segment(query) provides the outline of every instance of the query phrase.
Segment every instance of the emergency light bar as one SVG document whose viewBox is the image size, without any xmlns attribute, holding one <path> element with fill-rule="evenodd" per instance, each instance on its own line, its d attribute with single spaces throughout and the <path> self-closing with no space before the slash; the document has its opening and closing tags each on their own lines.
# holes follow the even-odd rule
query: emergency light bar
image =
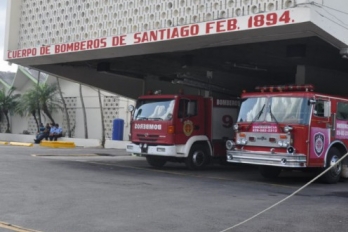
<svg viewBox="0 0 348 232">
<path fill-rule="evenodd" d="M 280 92 L 287 91 L 304 91 L 309 92 L 307 91 L 312 91 L 314 90 L 314 86 L 309 84 L 310 85 L 294 85 L 284 86 L 286 85 L 278 86 L 259 86 L 255 88 L 255 90 L 263 92 L 272 92 L 276 91 Z"/>
</svg>

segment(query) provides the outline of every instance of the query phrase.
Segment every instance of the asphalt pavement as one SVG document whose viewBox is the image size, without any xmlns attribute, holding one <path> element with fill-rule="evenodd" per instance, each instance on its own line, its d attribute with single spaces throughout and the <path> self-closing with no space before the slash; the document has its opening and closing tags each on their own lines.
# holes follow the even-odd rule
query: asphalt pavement
<svg viewBox="0 0 348 232">
<path fill-rule="evenodd" d="M 283 172 L 277 180 L 266 180 L 261 177 L 255 167 L 246 165 L 229 165 L 225 166 L 213 165 L 202 171 L 188 171 L 183 164 L 169 163 L 161 171 L 149 167 L 144 158 L 135 157 L 128 154 L 123 150 L 94 148 L 54 149 L 37 146 L 32 147 L 0 146 L 0 231 L 81 232 L 135 232 L 139 231 L 158 232 L 162 231 L 179 232 L 221 232 L 242 222 L 246 222 L 230 231 L 246 232 L 255 231 L 260 232 L 279 231 L 286 232 L 347 231 L 348 209 L 347 205 L 348 191 L 347 181 L 329 185 L 316 182 L 293 197 L 256 217 L 248 221 L 246 220 L 285 198 L 312 179 L 315 174 L 292 171 Z"/>
</svg>

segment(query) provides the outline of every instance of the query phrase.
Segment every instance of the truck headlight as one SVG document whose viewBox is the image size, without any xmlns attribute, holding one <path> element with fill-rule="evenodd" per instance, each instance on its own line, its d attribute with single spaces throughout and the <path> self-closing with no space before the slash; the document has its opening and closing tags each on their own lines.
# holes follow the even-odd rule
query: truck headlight
<svg viewBox="0 0 348 232">
<path fill-rule="evenodd" d="M 278 146 L 283 147 L 283 141 L 279 140 L 278 142 Z"/>
<path fill-rule="evenodd" d="M 285 126 L 284 128 L 284 132 L 288 133 L 289 132 L 293 130 L 293 127 L 289 126 Z"/>
<path fill-rule="evenodd" d="M 280 140 L 279 139 L 278 144 L 280 147 L 285 147 L 283 148 L 288 147 L 289 143 L 290 142 Z"/>
<path fill-rule="evenodd" d="M 230 150 L 234 148 L 235 144 L 232 140 L 227 140 L 226 142 L 226 146 L 227 150 Z"/>
</svg>

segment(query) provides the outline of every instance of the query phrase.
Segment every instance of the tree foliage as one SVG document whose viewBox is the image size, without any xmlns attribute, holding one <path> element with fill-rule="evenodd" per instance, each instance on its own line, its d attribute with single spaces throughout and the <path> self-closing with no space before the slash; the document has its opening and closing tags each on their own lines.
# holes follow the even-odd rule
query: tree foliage
<svg viewBox="0 0 348 232">
<path fill-rule="evenodd" d="M 26 116 L 32 115 L 36 123 L 38 129 L 39 131 L 39 121 L 37 117 L 37 113 L 39 108 L 37 99 L 35 91 L 29 91 L 25 93 L 20 97 L 20 98 L 17 106 L 15 110 L 16 114 L 17 112 L 21 117 Z"/>
<path fill-rule="evenodd" d="M 15 112 L 16 107 L 18 103 L 18 99 L 20 96 L 20 94 L 14 94 L 15 88 L 13 87 L 9 89 L 8 90 L 4 88 L 0 90 L 0 110 L 4 115 L 5 117 L 7 122 L 6 133 L 10 133 L 10 129 L 9 114 L 11 114 Z"/>
<path fill-rule="evenodd" d="M 53 112 L 63 111 L 62 102 L 57 96 L 59 92 L 57 84 L 51 84 L 49 85 L 45 83 L 46 84 L 40 84 L 30 91 L 34 91 L 36 94 L 36 98 L 39 103 L 40 108 L 44 113 L 51 121 L 53 123 L 55 123 L 54 119 L 52 116 Z"/>
<path fill-rule="evenodd" d="M 29 90 L 23 94 L 15 111 L 22 116 L 26 116 L 31 115 L 33 116 L 36 122 L 37 126 L 39 126 L 39 123 L 37 119 L 37 114 L 38 110 L 42 111 L 50 120 L 53 123 L 55 123 L 54 119 L 52 115 L 53 113 L 63 109 L 62 105 L 62 101 L 57 97 L 59 91 L 57 85 L 58 84 L 49 84 L 43 83 L 45 84 L 40 84 Z"/>
</svg>

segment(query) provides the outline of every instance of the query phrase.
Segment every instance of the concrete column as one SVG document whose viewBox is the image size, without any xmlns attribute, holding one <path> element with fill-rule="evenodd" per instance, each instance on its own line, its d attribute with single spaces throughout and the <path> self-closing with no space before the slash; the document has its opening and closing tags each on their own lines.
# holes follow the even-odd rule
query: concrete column
<svg viewBox="0 0 348 232">
<path fill-rule="evenodd" d="M 347 96 L 347 85 L 346 87 L 348 73 L 341 72 L 336 70 L 324 69 L 317 67 L 298 65 L 297 67 L 296 80 L 296 84 L 313 84 L 316 92 L 324 93 L 327 94 Z"/>
<path fill-rule="evenodd" d="M 306 67 L 303 65 L 299 65 L 297 66 L 296 79 L 296 84 L 300 85 L 305 84 L 306 76 Z"/>
<path fill-rule="evenodd" d="M 7 56 L 7 50 L 14 50 L 18 49 L 18 33 L 20 30 L 20 25 L 21 5 L 22 1 L 12 0 L 8 0 L 7 3 L 6 22 L 4 52 L 4 58 L 8 57 Z"/>
</svg>

